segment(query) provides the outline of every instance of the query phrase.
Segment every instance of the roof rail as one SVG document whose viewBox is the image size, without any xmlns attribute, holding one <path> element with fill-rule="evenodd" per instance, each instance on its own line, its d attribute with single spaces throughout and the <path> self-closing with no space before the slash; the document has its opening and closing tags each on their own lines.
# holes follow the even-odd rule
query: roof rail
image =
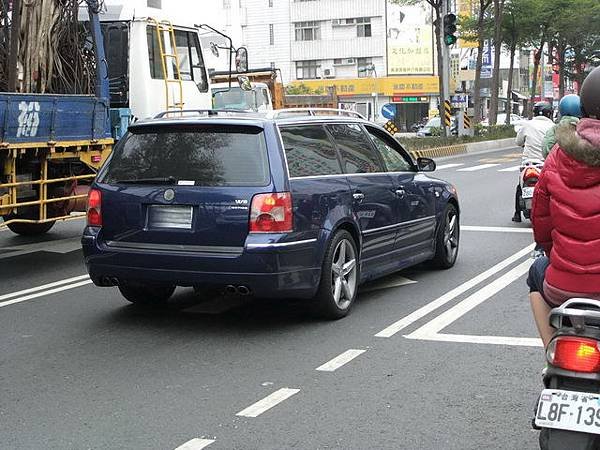
<svg viewBox="0 0 600 450">
<path fill-rule="evenodd" d="M 305 115 L 314 116 L 328 116 L 335 115 L 340 116 L 353 117 L 361 119 L 365 119 L 366 118 L 356 111 L 347 110 L 343 109 L 327 108 L 288 108 L 284 109 L 280 109 L 272 111 L 269 115 L 273 118 L 276 118 L 283 114 L 298 113 L 305 113 Z"/>
<path fill-rule="evenodd" d="M 154 116 L 154 119 L 163 118 L 167 116 L 174 115 L 182 116 L 186 115 L 190 115 L 197 114 L 195 115 L 217 116 L 220 114 L 238 114 L 242 113 L 244 114 L 255 113 L 252 111 L 248 111 L 240 109 L 190 109 L 186 110 L 169 110 L 163 111 Z"/>
</svg>

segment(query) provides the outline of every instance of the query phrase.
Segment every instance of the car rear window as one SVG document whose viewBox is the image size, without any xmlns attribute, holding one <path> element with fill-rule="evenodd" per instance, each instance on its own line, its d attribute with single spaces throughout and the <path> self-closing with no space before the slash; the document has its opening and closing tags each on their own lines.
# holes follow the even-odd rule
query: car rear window
<svg viewBox="0 0 600 450">
<path fill-rule="evenodd" d="M 101 175 L 99 181 L 106 183 L 126 183 L 135 184 L 136 180 L 147 182 L 153 180 L 172 180 L 173 184 L 184 184 L 200 186 L 265 186 L 269 184 L 270 176 L 266 146 L 263 130 L 257 127 L 227 125 L 229 126 L 212 126 L 141 128 L 133 131 L 115 148 L 108 165 Z"/>
</svg>

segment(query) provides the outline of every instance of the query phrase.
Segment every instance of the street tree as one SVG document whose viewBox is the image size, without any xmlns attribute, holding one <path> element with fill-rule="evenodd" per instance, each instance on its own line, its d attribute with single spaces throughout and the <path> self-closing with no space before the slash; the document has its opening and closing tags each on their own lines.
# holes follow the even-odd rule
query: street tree
<svg viewBox="0 0 600 450">
<path fill-rule="evenodd" d="M 574 81 L 580 87 L 586 74 L 586 67 L 595 66 L 600 63 L 600 4 L 595 0 L 560 0 L 561 7 L 554 19 L 552 30 L 551 46 L 552 51 L 548 55 L 557 71 L 559 76 L 559 93 L 560 97 L 564 96 L 567 81 Z"/>
<path fill-rule="evenodd" d="M 504 13 L 502 31 L 502 40 L 509 54 L 510 65 L 509 70 L 507 88 L 507 102 L 505 110 L 506 115 L 505 124 L 510 124 L 510 114 L 512 111 L 512 98 L 515 58 L 517 50 L 527 46 L 527 40 L 539 30 L 535 18 L 531 16 L 525 8 L 527 7 L 527 2 L 522 0 L 508 0 L 504 7 Z"/>
<path fill-rule="evenodd" d="M 483 56 L 484 42 L 489 37 L 489 20 L 488 13 L 493 0 L 478 0 L 478 5 L 476 5 L 476 17 L 462 16 L 459 24 L 461 39 L 466 41 L 477 42 L 477 54 L 474 85 L 473 89 L 474 123 L 478 123 L 482 120 L 481 109 L 481 74 L 483 63 Z"/>
</svg>

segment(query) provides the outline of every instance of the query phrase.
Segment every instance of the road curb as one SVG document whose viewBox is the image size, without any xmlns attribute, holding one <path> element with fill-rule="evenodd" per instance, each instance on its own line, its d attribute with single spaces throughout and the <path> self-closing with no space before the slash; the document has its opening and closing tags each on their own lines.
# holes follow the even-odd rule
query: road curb
<svg viewBox="0 0 600 450">
<path fill-rule="evenodd" d="M 508 138 L 506 139 L 502 139 L 469 143 L 419 150 L 414 150 L 409 152 L 415 159 L 421 157 L 437 158 L 454 156 L 466 154 L 484 153 L 486 152 L 500 150 L 506 148 L 515 147 L 514 138 Z"/>
<path fill-rule="evenodd" d="M 429 149 L 410 151 L 411 155 L 415 158 L 422 157 L 427 157 L 431 158 L 436 157 L 445 157 L 463 154 L 468 153 L 468 144 L 457 144 L 459 145 L 454 145 L 442 147 L 438 147 Z"/>
</svg>

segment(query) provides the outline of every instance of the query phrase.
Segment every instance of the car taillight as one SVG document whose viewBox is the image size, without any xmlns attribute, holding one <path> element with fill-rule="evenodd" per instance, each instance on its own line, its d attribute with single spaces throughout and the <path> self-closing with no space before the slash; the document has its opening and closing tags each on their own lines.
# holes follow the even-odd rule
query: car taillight
<svg viewBox="0 0 600 450">
<path fill-rule="evenodd" d="M 95 189 L 91 189 L 88 194 L 87 215 L 87 222 L 88 226 L 101 227 L 102 225 L 102 215 L 101 210 L 102 196 L 101 191 Z"/>
<path fill-rule="evenodd" d="M 530 168 L 525 169 L 523 176 L 523 181 L 525 186 L 534 186 L 538 181 L 540 173 L 540 171 L 536 168 L 528 167 Z"/>
<path fill-rule="evenodd" d="M 567 370 L 579 372 L 600 372 L 600 351 L 598 347 L 598 341 L 591 339 L 570 336 L 556 337 L 548 346 L 547 355 L 548 362 L 557 367 Z"/>
<path fill-rule="evenodd" d="M 283 192 L 279 193 L 258 194 L 253 197 L 251 205 L 249 228 L 250 233 L 268 233 L 291 232 L 293 228 L 292 214 L 292 200 L 290 192 Z"/>
</svg>

